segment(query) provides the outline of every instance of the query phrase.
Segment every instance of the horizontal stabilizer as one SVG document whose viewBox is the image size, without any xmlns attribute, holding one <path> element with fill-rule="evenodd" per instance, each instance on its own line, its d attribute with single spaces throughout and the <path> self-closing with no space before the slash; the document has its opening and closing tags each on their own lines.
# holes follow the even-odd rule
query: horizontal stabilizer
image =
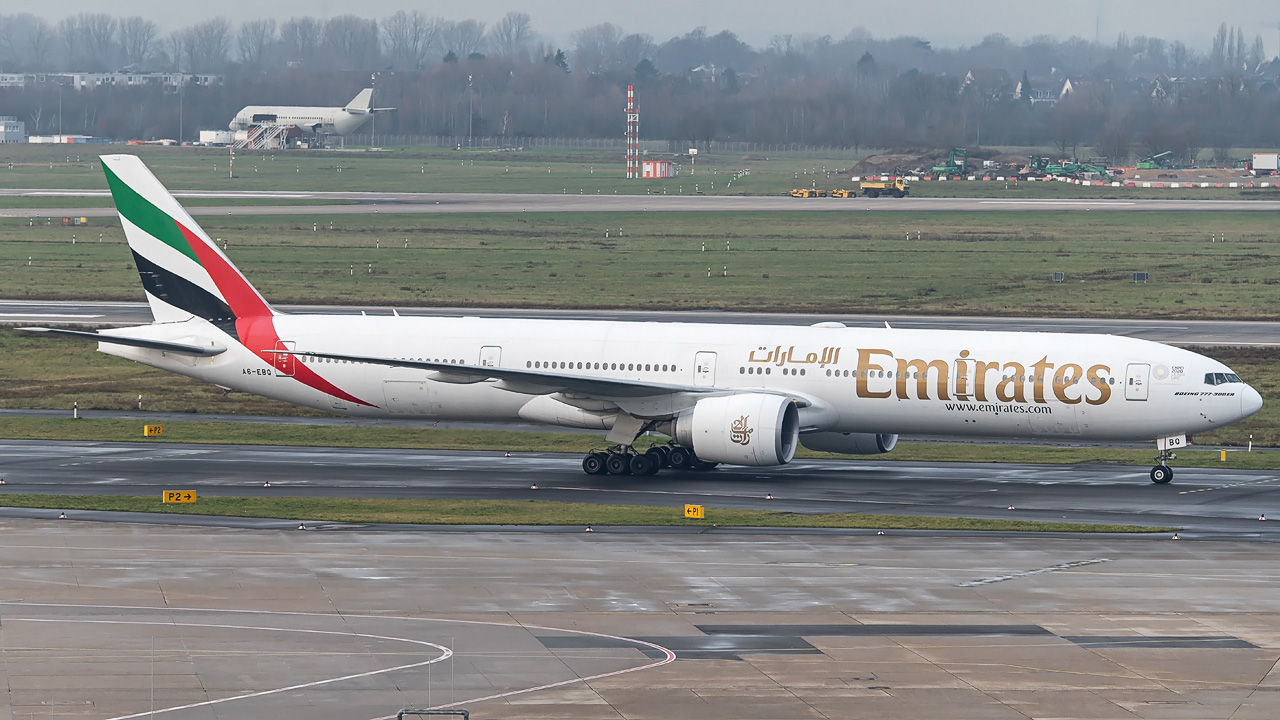
<svg viewBox="0 0 1280 720">
<path fill-rule="evenodd" d="M 196 356 L 215 356 L 226 351 L 227 347 L 217 346 L 204 347 L 180 343 L 162 341 L 110 335 L 99 333 L 47 328 L 28 327 L 18 329 L 19 331 L 45 333 L 54 335 L 94 340 L 98 342 L 144 348 L 180 354 Z"/>
</svg>

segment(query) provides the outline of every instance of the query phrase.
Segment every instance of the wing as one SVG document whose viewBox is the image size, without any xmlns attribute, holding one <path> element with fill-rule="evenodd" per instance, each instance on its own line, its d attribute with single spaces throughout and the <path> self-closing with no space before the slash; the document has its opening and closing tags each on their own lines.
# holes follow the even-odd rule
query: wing
<svg viewBox="0 0 1280 720">
<path fill-rule="evenodd" d="M 675 394 L 725 394 L 725 389 L 577 375 L 569 373 L 444 363 L 424 361 L 317 352 L 274 350 L 276 354 L 333 359 L 343 361 L 433 371 L 432 380 L 462 384 L 477 383 L 497 379 L 503 389 L 525 394 L 575 393 L 605 399 L 636 398 Z"/>
</svg>

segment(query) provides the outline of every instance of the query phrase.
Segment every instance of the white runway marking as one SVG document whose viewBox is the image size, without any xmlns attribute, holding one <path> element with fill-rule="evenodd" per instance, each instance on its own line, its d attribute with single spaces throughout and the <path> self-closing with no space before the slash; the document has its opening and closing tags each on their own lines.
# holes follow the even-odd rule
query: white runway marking
<svg viewBox="0 0 1280 720">
<path fill-rule="evenodd" d="M 343 619 L 394 620 L 408 623 L 431 622 L 559 632 L 624 642 L 647 647 L 663 653 L 662 659 L 632 668 L 586 676 L 434 706 L 429 709 L 442 709 L 529 693 L 579 683 L 583 683 L 659 667 L 675 661 L 678 656 L 669 649 L 651 642 L 596 632 L 519 623 L 380 615 L 314 613 L 298 611 L 234 610 L 211 608 L 96 605 L 65 603 L 11 602 L 0 601 L 0 606 L 17 607 L 69 608 L 90 610 L 143 611 L 172 614 L 178 612 L 239 614 L 267 616 Z M 214 700 L 114 717 L 107 720 L 130 720 L 150 715 L 269 695 L 430 665 L 452 657 L 452 649 L 431 642 L 361 633 L 247 626 L 149 621 L 67 620 L 55 618 L 11 618 L 6 616 L 6 622 L 82 623 L 173 626 L 292 632 L 334 635 L 406 642 L 436 648 L 442 652 L 441 656 L 427 661 Z M 392 720 L 396 715 L 386 715 L 370 720 Z"/>
<path fill-rule="evenodd" d="M 979 204 L 1038 205 L 1096 205 L 1115 206 L 1134 205 L 1137 203 L 1111 200 L 1054 200 L 1050 199 L 1042 200 L 1036 200 L 1029 199 L 1025 200 L 985 200 L 979 201 Z"/>
<path fill-rule="evenodd" d="M 103 317 L 103 315 L 97 314 L 71 314 L 49 313 L 0 313 L 0 318 L 51 318 L 74 319 L 90 319 Z"/>
</svg>

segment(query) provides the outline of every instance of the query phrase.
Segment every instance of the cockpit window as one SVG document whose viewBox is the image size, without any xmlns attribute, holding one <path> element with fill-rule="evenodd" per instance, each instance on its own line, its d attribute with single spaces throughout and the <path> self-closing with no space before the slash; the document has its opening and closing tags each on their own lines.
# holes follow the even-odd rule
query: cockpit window
<svg viewBox="0 0 1280 720">
<path fill-rule="evenodd" d="M 1238 375 L 1231 373 L 1205 373 L 1205 384 L 1213 386 L 1230 383 L 1238 383 L 1242 382 Z"/>
</svg>

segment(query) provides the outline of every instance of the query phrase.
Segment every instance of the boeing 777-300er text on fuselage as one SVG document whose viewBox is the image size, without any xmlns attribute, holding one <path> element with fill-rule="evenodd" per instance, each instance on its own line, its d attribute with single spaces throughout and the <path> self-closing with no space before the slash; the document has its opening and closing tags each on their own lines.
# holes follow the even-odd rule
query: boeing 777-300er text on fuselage
<svg viewBox="0 0 1280 720">
<path fill-rule="evenodd" d="M 1086 440 L 1155 440 L 1160 454 L 1150 479 L 1163 484 L 1173 476 L 1166 462 L 1190 435 L 1228 425 L 1260 410 L 1262 397 L 1222 363 L 1189 351 L 1143 340 L 1108 335 L 850 328 L 831 322 L 808 327 L 565 320 L 290 314 L 274 310 L 136 156 L 103 156 L 104 170 L 155 321 L 102 333 L 50 332 L 93 337 L 101 351 L 228 388 L 355 417 L 541 422 L 566 427 L 607 430 L 609 449 L 584 456 L 586 473 L 651 474 L 666 466 L 684 469 L 717 465 L 774 466 L 789 462 L 798 446 L 852 455 L 889 452 L 900 433 Z M 632 448 L 633 441 L 647 430 L 670 436 L 670 442 L 641 453 Z"/>
<path fill-rule="evenodd" d="M 346 135 L 356 131 L 376 112 L 383 112 L 391 108 L 372 108 L 373 88 L 365 88 L 344 107 L 270 106 L 246 106 L 240 110 L 229 124 L 229 129 L 233 131 L 246 131 L 255 126 L 279 125 L 296 127 L 305 135 Z"/>
</svg>

